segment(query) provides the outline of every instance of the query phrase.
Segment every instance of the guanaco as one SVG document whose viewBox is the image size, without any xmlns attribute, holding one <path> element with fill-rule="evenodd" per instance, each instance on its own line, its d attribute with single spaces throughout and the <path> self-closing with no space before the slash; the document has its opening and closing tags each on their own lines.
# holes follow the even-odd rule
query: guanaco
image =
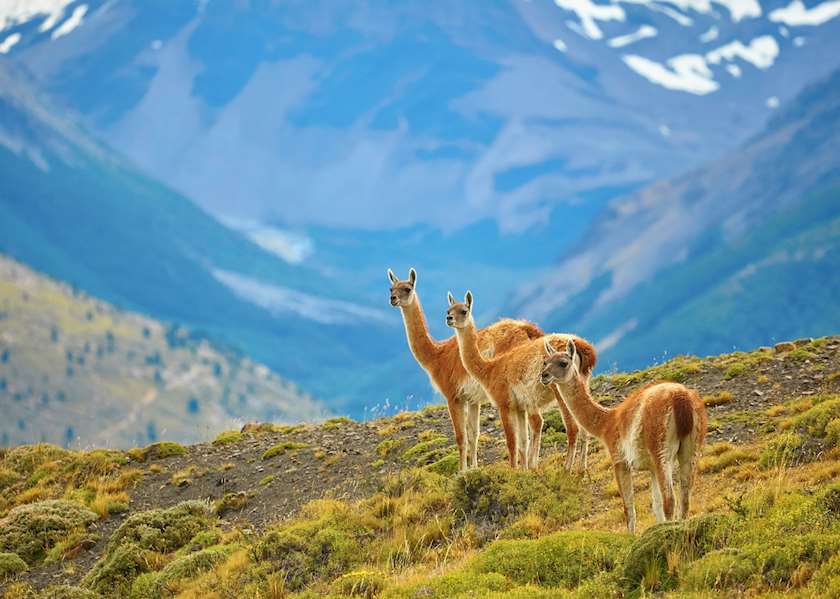
<svg viewBox="0 0 840 599">
<path fill-rule="evenodd" d="M 410 268 L 408 280 L 399 280 L 389 268 L 390 304 L 401 309 L 409 347 L 418 364 L 427 372 L 432 386 L 446 398 L 449 413 L 459 454 L 459 471 L 478 466 L 478 449 L 480 406 L 487 398 L 482 388 L 464 368 L 458 350 L 456 339 L 452 337 L 443 341 L 437 341 L 431 337 L 417 291 L 417 274 L 415 268 Z M 481 351 L 488 356 L 505 352 L 518 344 L 540 338 L 543 334 L 542 330 L 533 323 L 520 320 L 503 319 L 479 331 L 477 335 Z"/>
<path fill-rule="evenodd" d="M 651 470 L 652 508 L 658 522 L 673 519 L 675 507 L 672 477 L 674 469 L 678 465 L 681 496 L 679 518 L 687 518 L 691 493 L 706 433 L 707 419 L 704 405 L 697 392 L 678 383 L 668 382 L 651 383 L 633 392 L 617 406 L 609 409 L 594 401 L 580 366 L 582 360 L 574 343 L 569 342 L 560 352 L 551 343 L 544 343 L 545 358 L 539 380 L 545 385 L 558 388 L 568 407 L 581 427 L 599 439 L 608 451 L 624 506 L 625 521 L 630 532 L 635 532 L 636 519 L 632 478 L 632 470 Z"/>
<path fill-rule="evenodd" d="M 539 459 L 543 421 L 542 411 L 556 402 L 561 412 L 567 435 L 568 447 L 565 465 L 570 471 L 574 463 L 579 428 L 556 389 L 541 385 L 538 378 L 542 364 L 543 341 L 564 346 L 567 341 L 577 344 L 587 377 L 596 363 L 595 349 L 586 341 L 576 336 L 565 334 L 553 334 L 518 345 L 509 351 L 492 357 L 483 356 L 479 349 L 479 338 L 472 315 L 473 295 L 468 290 L 463 302 L 457 302 L 450 292 L 448 296 L 447 325 L 455 329 L 459 352 L 465 368 L 481 385 L 498 409 L 505 435 L 510 465 L 514 467 L 535 468 Z M 583 431 L 583 452 L 585 456 L 588 444 L 587 434 Z"/>
</svg>

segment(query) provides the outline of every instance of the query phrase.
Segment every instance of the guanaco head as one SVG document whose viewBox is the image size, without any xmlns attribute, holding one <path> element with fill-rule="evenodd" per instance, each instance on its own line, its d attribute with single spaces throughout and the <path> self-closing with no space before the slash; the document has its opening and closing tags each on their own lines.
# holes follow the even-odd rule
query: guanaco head
<svg viewBox="0 0 840 599">
<path fill-rule="evenodd" d="M 415 288 L 417 276 L 414 268 L 410 268 L 408 280 L 399 280 L 390 268 L 387 272 L 390 285 L 390 302 L 392 306 L 397 307 L 408 306 L 415 300 Z"/>
<path fill-rule="evenodd" d="M 542 384 L 547 385 L 556 382 L 567 382 L 573 379 L 578 372 L 580 361 L 577 355 L 576 347 L 572 339 L 568 339 L 565 351 L 557 351 L 551 344 L 547 338 L 544 338 L 545 355 L 540 378 Z"/>
<path fill-rule="evenodd" d="M 448 307 L 446 315 L 446 323 L 449 327 L 456 328 L 466 328 L 472 319 L 472 311 L 473 297 L 471 291 L 466 291 L 464 302 L 457 302 L 451 292 L 448 292 Z"/>
</svg>

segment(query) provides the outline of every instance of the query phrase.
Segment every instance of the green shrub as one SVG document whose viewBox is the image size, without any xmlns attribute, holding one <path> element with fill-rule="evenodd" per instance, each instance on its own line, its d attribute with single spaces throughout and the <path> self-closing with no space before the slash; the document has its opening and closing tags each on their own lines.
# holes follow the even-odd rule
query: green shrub
<svg viewBox="0 0 840 599">
<path fill-rule="evenodd" d="M 512 469 L 505 464 L 496 464 L 464 472 L 455 479 L 452 490 L 452 502 L 456 515 L 474 523 L 491 533 L 511 523 L 526 512 L 539 516 L 553 526 L 560 526 L 580 518 L 584 511 L 588 497 L 582 493 L 579 482 L 557 465 L 546 460 L 537 470 Z"/>
<path fill-rule="evenodd" d="M 159 572 L 142 574 L 134 582 L 131 588 L 130 599 L 157 599 L 173 596 L 172 590 L 179 581 L 191 579 L 213 568 L 224 560 L 238 547 L 234 545 L 215 546 L 182 556 L 169 563 Z"/>
<path fill-rule="evenodd" d="M 680 574 L 681 588 L 694 591 L 732 589 L 750 579 L 756 572 L 756 565 L 743 557 L 738 549 L 727 548 L 712 551 L 687 565 Z"/>
<path fill-rule="evenodd" d="M 759 464 L 762 468 L 767 469 L 783 465 L 789 466 L 798 463 L 802 458 L 802 451 L 804 443 L 803 439 L 799 434 L 789 431 L 780 434 L 772 439 L 762 451 L 759 458 Z"/>
<path fill-rule="evenodd" d="M 797 570 L 806 565 L 814 569 L 840 552 L 840 535 L 811 534 L 807 535 L 782 537 L 766 543 L 752 544 L 739 548 L 711 552 L 689 565 L 681 575 L 683 588 L 694 590 L 712 589 L 719 590 L 743 590 L 749 588 L 767 588 L 784 589 L 790 586 Z"/>
<path fill-rule="evenodd" d="M 809 586 L 822 597 L 829 599 L 840 599 L 840 553 L 829 559 L 817 569 L 813 576 Z"/>
<path fill-rule="evenodd" d="M 2 552 L 4 553 L 0 553 L 0 582 L 3 582 L 27 570 L 27 563 L 15 553 Z"/>
<path fill-rule="evenodd" d="M 6 468 L 0 468 L 0 492 L 11 486 L 15 483 L 21 479 L 21 475 L 14 471 Z"/>
<path fill-rule="evenodd" d="M 155 563 L 153 552 L 148 549 L 144 549 L 133 543 L 128 542 L 119 545 L 109 551 L 99 560 L 82 580 L 81 585 L 86 588 L 109 598 L 122 599 L 128 596 L 134 580 L 140 575 L 152 570 L 151 564 Z"/>
<path fill-rule="evenodd" d="M 233 443 L 240 441 L 244 438 L 244 434 L 242 432 L 235 430 L 228 430 L 230 431 L 225 431 L 219 434 L 212 442 L 213 445 L 225 445 Z"/>
<path fill-rule="evenodd" d="M 445 476 L 451 476 L 458 473 L 460 463 L 460 459 L 458 455 L 454 453 L 451 453 L 424 467 L 432 472 Z"/>
<path fill-rule="evenodd" d="M 169 441 L 165 441 L 152 444 L 144 448 L 131 450 L 127 453 L 131 458 L 141 462 L 151 459 L 161 459 L 171 457 L 184 455 L 187 451 L 185 447 L 177 443 Z"/>
<path fill-rule="evenodd" d="M 723 378 L 727 380 L 731 379 L 744 373 L 747 369 L 747 365 L 743 363 L 735 363 L 730 365 L 724 373 Z"/>
<path fill-rule="evenodd" d="M 448 443 L 448 438 L 443 435 L 436 434 L 428 439 L 418 443 L 404 451 L 402 455 L 402 459 L 407 462 L 420 466 L 432 464 L 447 455 L 450 451 L 440 446 Z"/>
<path fill-rule="evenodd" d="M 601 532 L 573 532 L 563 531 L 534 540 L 502 540 L 492 543 L 477 556 L 474 565 L 480 572 L 501 574 L 519 584 L 536 584 L 542 586 L 573 588 L 582 582 L 602 572 L 610 572 L 621 564 L 623 557 L 633 541 L 632 535 Z"/>
<path fill-rule="evenodd" d="M 0 520 L 0 551 L 10 551 L 15 553 L 28 564 L 32 565 L 42 560 L 50 549 L 76 531 L 83 530 L 100 518 L 95 513 L 75 502 L 63 500 L 46 500 L 16 507 L 4 518 Z"/>
<path fill-rule="evenodd" d="M 61 585 L 53 585 L 44 589 L 37 595 L 37 599 L 101 599 L 101 596 L 87 589 L 75 586 Z"/>
<path fill-rule="evenodd" d="M 163 553 L 168 553 L 176 550 L 190 542 L 199 532 L 209 527 L 213 520 L 208 504 L 201 501 L 186 501 L 166 509 L 155 509 L 134 514 L 128 517 L 113 534 L 105 550 L 109 553 L 121 545 L 134 544 L 140 548 Z"/>
<path fill-rule="evenodd" d="M 269 459 L 275 456 L 284 454 L 288 451 L 294 451 L 306 448 L 309 446 L 307 443 L 290 441 L 286 440 L 276 444 L 265 451 L 262 455 L 262 459 L 265 460 Z"/>
<path fill-rule="evenodd" d="M 413 599 L 417 598 L 430 599 L 447 599 L 465 594 L 474 597 L 487 597 L 494 592 L 504 592 L 505 596 L 515 585 L 503 575 L 496 573 L 480 573 L 470 569 L 465 569 L 439 576 L 433 577 L 418 583 L 398 585 L 388 589 L 381 595 L 382 599 Z"/>
<path fill-rule="evenodd" d="M 396 450 L 403 444 L 403 439 L 385 439 L 378 444 L 375 449 L 377 455 L 383 458 L 394 452 Z"/>
<path fill-rule="evenodd" d="M 834 443 L 838 441 L 833 438 L 837 431 L 834 429 L 838 426 L 832 422 L 840 417 L 840 396 L 819 396 L 812 399 L 816 405 L 794 419 L 794 426 L 798 429 L 803 430 L 812 436 L 821 439 L 829 440 Z"/>
<path fill-rule="evenodd" d="M 367 599 L 372 599 L 381 593 L 385 586 L 385 578 L 381 573 L 367 570 L 356 570 L 343 575 L 336 579 L 331 586 L 331 592 L 337 595 L 343 596 L 360 597 Z"/>
<path fill-rule="evenodd" d="M 322 428 L 328 430 L 334 430 L 342 428 L 344 425 L 349 424 L 353 422 L 349 417 L 343 416 L 327 419 L 322 425 Z"/>
<path fill-rule="evenodd" d="M 640 587 L 649 591 L 672 589 L 677 580 L 669 565 L 669 560 L 683 562 L 699 558 L 712 550 L 720 547 L 726 539 L 730 525 L 729 519 L 723 516 L 713 514 L 682 521 L 660 523 L 649 528 L 633 543 L 625 560 L 623 572 L 623 584 L 626 592 L 636 592 Z"/>
<path fill-rule="evenodd" d="M 293 591 L 300 591 L 315 580 L 331 580 L 362 563 L 367 553 L 367 545 L 375 537 L 374 522 L 366 519 L 352 507 L 340 502 L 323 500 L 313 502 L 304 507 L 300 518 L 268 532 L 257 545 L 254 550 L 255 557 L 260 560 L 271 560 L 272 570 L 284 573 L 286 589 Z"/>
<path fill-rule="evenodd" d="M 212 528 L 207 530 L 203 530 L 199 532 L 185 545 L 178 550 L 181 553 L 190 553 L 216 545 L 220 543 L 222 539 L 222 532 L 216 528 Z"/>
<path fill-rule="evenodd" d="M 221 517 L 227 513 L 235 511 L 238 512 L 244 508 L 249 498 L 245 492 L 238 492 L 236 493 L 225 493 L 223 497 L 216 501 L 214 507 L 214 511 L 216 515 Z"/>
</svg>

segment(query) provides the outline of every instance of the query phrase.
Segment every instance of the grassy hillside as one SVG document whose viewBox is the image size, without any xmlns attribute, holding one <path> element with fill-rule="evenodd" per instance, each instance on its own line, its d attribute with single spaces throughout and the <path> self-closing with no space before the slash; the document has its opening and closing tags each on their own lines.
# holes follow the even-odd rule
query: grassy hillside
<svg viewBox="0 0 840 599">
<path fill-rule="evenodd" d="M 3 417 L 0 421 L 0 445 L 44 442 L 73 447 L 81 437 L 85 446 L 129 447 L 155 441 L 161 436 L 195 443 L 245 418 L 293 421 L 315 418 L 323 412 L 320 405 L 262 366 L 213 345 L 185 329 L 117 309 L 38 274 L 16 262 L 0 255 L 0 401 Z"/>
<path fill-rule="evenodd" d="M 680 380 L 700 390 L 709 408 L 710 432 L 689 522 L 654 526 L 649 506 L 648 475 L 635 477 L 641 531 L 636 537 L 624 533 L 622 511 L 609 462 L 600 448 L 592 452 L 589 476 L 567 475 L 560 467 L 566 440 L 556 412 L 548 413 L 543 462 L 537 472 L 513 471 L 504 464 L 504 446 L 494 412 L 486 407 L 482 419 L 481 467 L 459 477 L 454 472 L 456 461 L 445 408 L 437 407 L 364 423 L 339 418 L 319 425 L 256 425 L 220 434 L 213 442 L 189 447 L 163 443 L 124 452 L 71 452 L 43 444 L 4 450 L 0 463 L 0 552 L 0 572 L 5 598 L 94 597 L 146 598 L 327 597 L 435 598 L 440 597 L 620 597 L 658 592 L 671 597 L 767 596 L 840 597 L 840 338 L 833 337 L 705 359 L 681 357 L 646 371 L 599 376 L 592 384 L 601 401 L 609 403 L 650 379 Z"/>
<path fill-rule="evenodd" d="M 339 300 L 321 308 L 325 313 L 348 307 L 365 313 L 350 278 L 330 277 L 304 265 L 290 265 L 214 219 L 182 195 L 145 176 L 116 153 L 93 140 L 58 109 L 45 103 L 31 88 L 30 82 L 10 65 L 0 63 L 0 252 L 103 300 L 169 322 L 177 322 L 233 347 L 335 406 L 361 397 L 355 373 L 360 369 L 375 370 L 394 353 L 379 334 L 382 323 L 359 314 L 330 325 L 307 317 L 320 300 Z M 258 292 L 232 288 L 224 281 L 240 276 L 271 288 L 287 299 L 270 308 L 262 303 Z M 331 367 L 335 377 L 323 377 L 321 364 Z M 362 344 L 347 341 L 363 338 Z"/>
</svg>

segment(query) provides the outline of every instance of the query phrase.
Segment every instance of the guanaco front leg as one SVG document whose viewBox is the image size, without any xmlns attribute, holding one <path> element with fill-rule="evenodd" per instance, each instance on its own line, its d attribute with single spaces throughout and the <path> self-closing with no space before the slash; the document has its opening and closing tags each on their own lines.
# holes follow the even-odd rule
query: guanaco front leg
<svg viewBox="0 0 840 599">
<path fill-rule="evenodd" d="M 540 412 L 536 411 L 528 415 L 530 427 L 531 437 L 530 442 L 528 463 L 530 468 L 536 468 L 538 464 L 540 455 L 542 430 L 544 420 Z"/>
<path fill-rule="evenodd" d="M 517 409 L 515 412 L 516 440 L 517 450 L 517 466 L 525 469 L 529 469 L 529 444 L 527 418 L 525 411 Z"/>
<path fill-rule="evenodd" d="M 500 418 L 502 425 L 508 452 L 509 463 L 512 468 L 516 468 L 517 446 L 516 439 L 515 420 L 506 402 L 503 404 L 497 401 Z"/>
<path fill-rule="evenodd" d="M 465 408 L 464 402 L 460 401 L 455 397 L 451 397 L 447 396 L 448 409 L 452 424 L 456 443 L 459 455 L 459 471 L 464 472 L 467 468 L 467 458 Z"/>
<path fill-rule="evenodd" d="M 467 404 L 466 426 L 467 446 L 467 452 L 468 468 L 474 468 L 478 466 L 478 444 L 480 424 L 480 404 L 476 402 L 471 402 Z"/>
<path fill-rule="evenodd" d="M 631 471 L 628 465 L 624 462 L 619 462 L 614 464 L 614 471 L 619 490 L 624 506 L 625 519 L 628 530 L 631 534 L 635 532 L 636 517 L 634 499 L 634 494 Z"/>
</svg>

